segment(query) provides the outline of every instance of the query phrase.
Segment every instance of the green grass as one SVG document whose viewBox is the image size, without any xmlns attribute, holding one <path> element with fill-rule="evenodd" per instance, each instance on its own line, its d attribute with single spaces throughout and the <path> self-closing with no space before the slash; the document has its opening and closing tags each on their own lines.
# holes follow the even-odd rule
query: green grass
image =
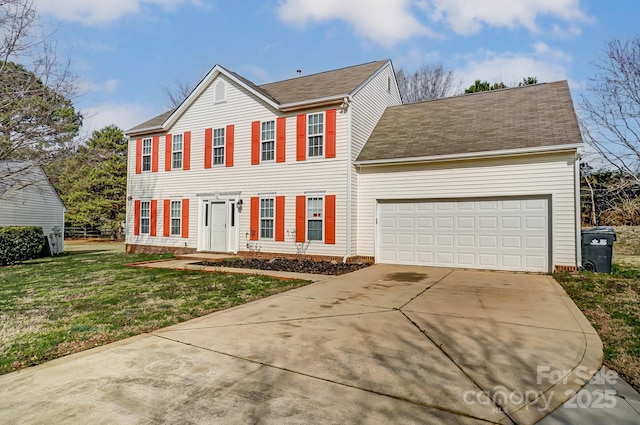
<svg viewBox="0 0 640 425">
<path fill-rule="evenodd" d="M 631 227 L 618 229 L 618 240 L 614 246 L 614 261 L 611 274 L 600 274 L 582 271 L 579 275 L 571 275 L 567 273 L 560 273 L 553 275 L 585 315 L 597 331 L 603 343 L 604 355 L 604 364 L 615 371 L 638 391 L 640 391 L 640 258 L 630 253 L 640 252 L 640 230 Z M 619 250 L 625 253 L 618 255 Z M 619 241 L 621 247 L 616 246 Z"/>
<path fill-rule="evenodd" d="M 126 263 L 168 258 L 160 255 L 135 255 L 110 252 L 76 251 L 54 258 L 35 260 L 22 265 L 0 268 L 0 374 L 39 364 L 52 359 L 142 333 L 151 331 L 209 313 L 304 285 L 310 282 L 298 280 L 283 280 L 261 276 L 125 267 Z"/>
</svg>

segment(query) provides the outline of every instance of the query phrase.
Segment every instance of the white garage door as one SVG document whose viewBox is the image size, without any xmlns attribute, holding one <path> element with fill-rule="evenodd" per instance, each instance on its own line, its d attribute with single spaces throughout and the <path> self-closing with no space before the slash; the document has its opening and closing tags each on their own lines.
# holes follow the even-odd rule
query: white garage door
<svg viewBox="0 0 640 425">
<path fill-rule="evenodd" d="M 521 271 L 549 271 L 549 210 L 547 199 L 496 199 L 488 200 L 378 202 L 378 216 L 377 261 L 381 263 Z"/>
</svg>

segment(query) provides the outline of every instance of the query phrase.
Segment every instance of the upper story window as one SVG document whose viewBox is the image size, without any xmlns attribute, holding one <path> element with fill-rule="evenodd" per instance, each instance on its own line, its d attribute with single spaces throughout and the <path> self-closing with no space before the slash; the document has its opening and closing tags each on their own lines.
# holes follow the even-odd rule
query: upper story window
<svg viewBox="0 0 640 425">
<path fill-rule="evenodd" d="M 307 200 L 307 240 L 323 241 L 323 221 L 324 216 L 323 211 L 323 197 L 309 197 Z"/>
<path fill-rule="evenodd" d="M 152 163 L 152 138 L 145 138 L 142 142 L 142 171 L 151 171 Z"/>
<path fill-rule="evenodd" d="M 182 227 L 181 225 L 182 211 L 182 201 L 171 201 L 170 206 L 170 235 L 181 235 L 181 231 Z"/>
<path fill-rule="evenodd" d="M 260 198 L 260 239 L 274 239 L 274 228 L 275 206 L 273 198 Z"/>
<path fill-rule="evenodd" d="M 275 158 L 275 123 L 273 120 L 271 121 L 262 122 L 261 127 L 261 161 L 273 161 Z"/>
<path fill-rule="evenodd" d="M 324 157 L 324 114 L 322 113 L 308 114 L 308 129 L 307 133 L 308 145 L 308 157 Z"/>
<path fill-rule="evenodd" d="M 183 136 L 184 135 L 180 134 L 173 135 L 172 146 L 172 169 L 181 169 L 183 165 Z"/>
<path fill-rule="evenodd" d="M 140 234 L 150 234 L 150 201 L 140 201 Z"/>
<path fill-rule="evenodd" d="M 214 129 L 213 136 L 213 165 L 225 165 L 225 128 L 220 128 L 218 129 Z"/>
</svg>

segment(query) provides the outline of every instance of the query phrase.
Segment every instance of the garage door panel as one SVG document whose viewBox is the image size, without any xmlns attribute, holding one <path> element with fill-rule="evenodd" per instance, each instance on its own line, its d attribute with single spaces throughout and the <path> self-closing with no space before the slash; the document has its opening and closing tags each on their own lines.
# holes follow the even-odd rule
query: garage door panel
<svg viewBox="0 0 640 425">
<path fill-rule="evenodd" d="M 475 236 L 471 235 L 458 235 L 456 239 L 457 241 L 457 246 L 462 249 L 467 248 L 475 248 L 476 246 L 476 240 Z"/>
<path fill-rule="evenodd" d="M 457 217 L 457 229 L 460 229 L 475 230 L 475 217 L 471 216 L 465 216 L 461 217 Z"/>
<path fill-rule="evenodd" d="M 378 252 L 379 262 L 454 267 L 514 270 L 549 271 L 549 199 L 523 199 L 469 200 L 438 202 L 425 201 L 389 203 L 380 203 L 379 220 Z"/>
<path fill-rule="evenodd" d="M 479 225 L 479 229 L 490 230 L 497 230 L 498 228 L 498 217 L 496 216 L 479 216 L 478 221 Z"/>
<path fill-rule="evenodd" d="M 434 239 L 433 235 L 427 234 L 418 234 L 418 248 L 425 247 L 433 247 L 434 245 Z"/>
</svg>

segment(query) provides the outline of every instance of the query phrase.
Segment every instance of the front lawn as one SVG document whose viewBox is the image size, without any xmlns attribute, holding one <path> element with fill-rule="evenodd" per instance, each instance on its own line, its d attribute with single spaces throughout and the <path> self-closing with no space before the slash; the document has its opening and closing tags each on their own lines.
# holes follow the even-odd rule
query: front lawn
<svg viewBox="0 0 640 425">
<path fill-rule="evenodd" d="M 567 273 L 559 273 L 554 276 L 585 315 L 599 334 L 604 346 L 604 364 L 619 373 L 621 377 L 640 392 L 640 255 L 640 229 L 631 227 L 617 228 L 618 240 L 614 245 L 612 274 L 600 274 L 582 271 L 579 275 L 571 275 Z"/>
<path fill-rule="evenodd" d="M 164 258 L 158 255 L 129 255 L 115 252 L 86 250 L 67 253 L 59 257 L 36 260 L 17 266 L 0 268 L 0 374 L 41 363 L 62 356 L 163 327 L 307 284 L 307 281 L 276 279 L 262 276 L 136 268 L 122 266 L 127 263 Z"/>
</svg>

